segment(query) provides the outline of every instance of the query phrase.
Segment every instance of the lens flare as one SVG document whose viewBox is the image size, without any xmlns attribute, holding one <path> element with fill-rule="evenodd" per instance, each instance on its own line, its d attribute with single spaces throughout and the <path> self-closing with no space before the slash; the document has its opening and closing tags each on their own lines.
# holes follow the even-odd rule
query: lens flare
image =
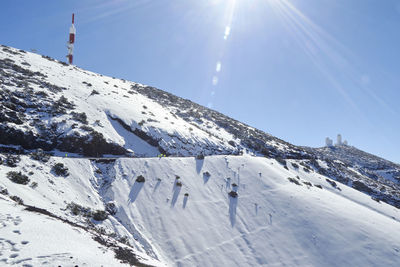
<svg viewBox="0 0 400 267">
<path fill-rule="evenodd" d="M 218 84 L 218 80 L 219 80 L 217 76 L 213 76 L 212 81 L 213 86 L 216 86 Z"/>
<path fill-rule="evenodd" d="M 222 65 L 220 61 L 218 61 L 216 65 L 216 72 L 220 72 L 221 70 Z"/>
<path fill-rule="evenodd" d="M 222 68 L 222 64 L 223 56 L 225 52 L 225 47 L 227 43 L 227 41 L 231 34 L 235 11 L 236 9 L 236 0 L 231 0 L 227 2 L 226 10 L 224 18 L 225 18 L 226 24 L 225 29 L 223 34 L 224 44 L 220 49 L 219 54 L 220 55 L 216 63 L 215 67 L 215 71 L 212 77 L 211 83 L 212 85 L 212 90 L 210 94 L 212 100 L 215 94 L 215 89 L 218 85 L 219 81 L 219 76 L 221 72 Z M 212 101 L 210 101 L 208 106 L 212 108 Z"/>
<path fill-rule="evenodd" d="M 231 29 L 230 26 L 226 26 L 224 35 L 223 39 L 224 37 L 224 40 L 227 40 L 230 34 Z"/>
</svg>

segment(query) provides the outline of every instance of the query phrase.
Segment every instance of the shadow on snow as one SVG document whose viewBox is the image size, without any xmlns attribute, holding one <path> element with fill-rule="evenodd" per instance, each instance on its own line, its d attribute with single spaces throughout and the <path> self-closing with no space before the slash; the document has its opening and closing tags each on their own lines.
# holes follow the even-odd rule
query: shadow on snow
<svg viewBox="0 0 400 267">
<path fill-rule="evenodd" d="M 232 228 L 235 224 L 236 220 L 236 211 L 237 207 L 238 197 L 234 198 L 234 197 L 229 196 L 229 215 Z"/>
<path fill-rule="evenodd" d="M 129 202 L 131 203 L 135 202 L 135 201 L 138 196 L 144 185 L 144 183 L 140 183 L 135 181 L 135 182 L 129 194 Z"/>
<path fill-rule="evenodd" d="M 204 160 L 202 159 L 196 159 L 196 169 L 197 173 L 200 173 L 204 163 Z"/>
<path fill-rule="evenodd" d="M 155 192 L 160 185 L 161 181 L 162 180 L 158 180 L 153 190 L 153 193 L 155 193 Z"/>
<path fill-rule="evenodd" d="M 181 190 L 181 187 L 179 186 L 175 186 L 173 195 L 171 203 L 171 207 L 174 207 L 178 198 L 179 194 Z"/>
<path fill-rule="evenodd" d="M 185 209 L 187 204 L 188 198 L 188 196 L 184 196 L 183 203 L 183 207 L 182 205 L 183 209 Z"/>
</svg>

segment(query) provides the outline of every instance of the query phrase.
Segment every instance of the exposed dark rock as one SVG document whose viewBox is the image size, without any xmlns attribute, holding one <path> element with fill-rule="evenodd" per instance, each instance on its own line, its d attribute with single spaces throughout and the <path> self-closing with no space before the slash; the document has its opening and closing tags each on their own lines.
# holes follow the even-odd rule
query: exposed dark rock
<svg viewBox="0 0 400 267">
<path fill-rule="evenodd" d="M 238 193 L 234 191 L 230 191 L 228 195 L 233 198 L 237 198 L 238 197 Z"/>
<path fill-rule="evenodd" d="M 136 178 L 136 182 L 140 183 L 144 183 L 145 181 L 145 180 L 144 176 L 140 175 Z"/>
<path fill-rule="evenodd" d="M 297 184 L 295 185 L 300 185 L 301 186 L 300 182 L 297 180 L 293 178 L 289 177 L 287 179 L 292 183 Z"/>
<path fill-rule="evenodd" d="M 374 193 L 374 192 L 370 187 L 366 186 L 363 182 L 359 181 L 353 181 L 352 186 L 354 189 L 370 194 Z"/>
<path fill-rule="evenodd" d="M 62 151 L 72 152 L 77 153 L 83 154 L 84 156 L 95 157 L 100 157 L 105 154 L 119 155 L 123 155 L 128 152 L 121 146 L 115 144 L 109 143 L 105 140 L 102 134 L 98 132 L 93 132 L 89 135 L 81 136 L 67 136 L 60 139 L 57 148 Z"/>
</svg>

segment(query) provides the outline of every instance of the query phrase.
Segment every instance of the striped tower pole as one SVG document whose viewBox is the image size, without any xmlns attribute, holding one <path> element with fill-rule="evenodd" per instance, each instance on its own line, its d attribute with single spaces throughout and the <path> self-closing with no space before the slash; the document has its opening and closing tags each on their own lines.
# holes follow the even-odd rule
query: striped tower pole
<svg viewBox="0 0 400 267">
<path fill-rule="evenodd" d="M 68 63 L 71 64 L 73 63 L 73 53 L 75 38 L 76 30 L 74 24 L 74 14 L 72 14 L 72 24 L 70 28 L 69 35 L 69 40 L 67 44 L 68 52 L 67 59 L 68 57 Z"/>
</svg>

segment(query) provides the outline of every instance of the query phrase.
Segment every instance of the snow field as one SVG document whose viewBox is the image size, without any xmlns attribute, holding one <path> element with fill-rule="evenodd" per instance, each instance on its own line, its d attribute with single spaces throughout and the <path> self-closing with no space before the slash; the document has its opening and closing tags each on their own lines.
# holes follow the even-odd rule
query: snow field
<svg viewBox="0 0 400 267">
<path fill-rule="evenodd" d="M 9 170 L 22 170 L 36 163 L 36 169 L 30 179 L 38 183 L 38 187 L 34 189 L 26 185 L 15 184 L 5 178 L 0 180 L 0 186 L 8 189 L 9 193 L 21 197 L 26 204 L 37 206 L 79 223 L 83 218 L 73 215 L 64 207 L 71 202 L 96 209 L 104 209 L 105 203 L 112 201 L 118 206 L 118 213 L 103 222 L 95 222 L 98 226 L 122 236 L 127 235 L 137 251 L 172 266 L 261 266 L 299 265 L 304 266 L 394 266 L 399 265 L 400 236 L 399 211 L 392 206 L 374 201 L 368 196 L 338 183 L 340 191 L 329 184 L 322 175 L 299 171 L 290 167 L 288 171 L 275 160 L 248 156 L 211 156 L 199 161 L 194 158 L 159 158 L 119 159 L 107 162 L 91 161 L 87 159 L 58 158 L 54 156 L 48 163 L 42 164 L 23 155 L 17 168 L 1 167 L 0 174 L 3 178 Z M 69 168 L 70 175 L 66 177 L 55 177 L 50 171 L 51 165 L 59 161 Z M 32 237 L 37 231 L 32 229 L 26 231 L 30 243 L 37 244 L 37 240 Z M 291 183 L 287 177 L 300 177 L 301 186 Z M 237 190 L 238 198 L 232 198 L 227 194 L 232 190 Z M 140 174 L 145 177 L 145 183 L 139 183 L 135 180 Z M 59 252 L 46 249 L 48 255 Z M 47 228 L 41 228 L 40 233 L 47 233 Z M 308 186 L 302 182 L 310 182 L 313 186 Z M 2 217 L 9 213 L 2 210 Z M 183 184 L 177 187 L 178 180 Z M 235 189 L 233 183 L 239 185 Z M 323 189 L 317 188 L 318 183 Z"/>
<path fill-rule="evenodd" d="M 244 266 L 273 265 L 326 266 L 372 266 L 378 264 L 389 266 L 399 265 L 398 253 L 400 237 L 398 231 L 400 226 L 398 210 L 389 205 L 377 203 L 364 194 L 341 185 L 342 191 L 332 188 L 321 175 L 298 173 L 294 170 L 287 171 L 274 160 L 246 156 L 242 157 L 209 156 L 203 161 L 190 158 L 176 158 L 121 160 L 117 162 L 116 178 L 110 189 L 119 205 L 119 214 L 124 214 L 123 224 L 134 224 L 138 230 L 161 254 L 163 259 L 172 265 L 192 266 L 196 265 L 209 266 Z M 286 178 L 297 174 L 304 181 L 321 184 L 323 188 L 299 186 L 289 182 Z M 231 183 L 238 184 L 238 198 L 232 198 L 227 195 L 232 189 Z M 134 178 L 141 174 L 148 180 L 139 187 Z M 181 189 L 177 188 L 175 175 L 179 175 L 183 185 Z M 212 175 L 208 178 L 203 176 L 204 171 Z M 190 194 L 186 199 L 185 193 Z"/>
</svg>

